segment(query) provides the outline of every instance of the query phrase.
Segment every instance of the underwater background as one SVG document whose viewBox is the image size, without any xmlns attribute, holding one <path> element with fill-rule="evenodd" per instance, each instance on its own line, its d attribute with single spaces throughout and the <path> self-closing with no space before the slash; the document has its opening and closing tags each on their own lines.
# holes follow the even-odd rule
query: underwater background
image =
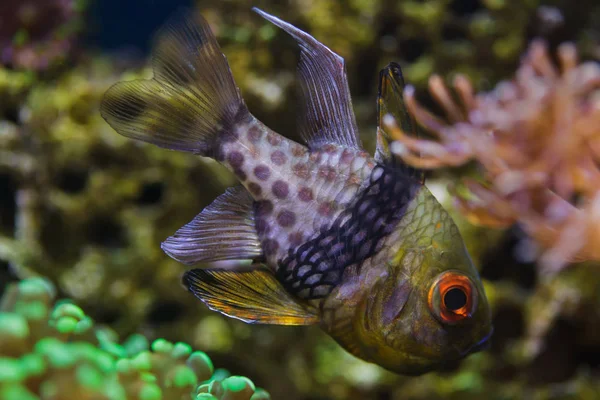
<svg viewBox="0 0 600 400">
<path fill-rule="evenodd" d="M 187 1 L 151 0 L 10 0 L 0 3 L 0 297 L 0 399 L 177 399 L 184 398 L 263 399 L 270 398 L 292 400 L 343 399 L 600 399 L 600 5 L 597 1 L 471 0 L 393 1 L 389 0 Z M 454 216 L 482 278 L 493 313 L 495 331 L 490 349 L 422 377 L 401 377 L 350 356 L 317 327 L 251 326 L 210 311 L 183 288 L 179 280 L 186 268 L 162 253 L 159 244 L 234 183 L 234 177 L 214 161 L 134 142 L 116 134 L 100 116 L 99 104 L 106 89 L 118 81 L 151 76 L 148 60 L 153 34 L 178 7 L 197 8 L 213 28 L 251 112 L 273 130 L 296 139 L 295 70 L 299 52 L 292 40 L 249 9 L 258 6 L 308 32 L 345 58 L 355 112 L 363 143 L 374 149 L 378 71 L 392 60 L 401 63 L 406 80 L 415 86 L 420 105 L 456 123 L 429 78 L 435 74 L 450 83 L 459 73 L 469 77 L 473 91 L 484 93 L 478 109 L 496 126 L 521 128 L 508 141 L 472 152 L 459 163 L 442 150 L 430 156 L 436 167 L 428 176 L 428 186 Z M 560 158 L 564 163 L 533 168 L 523 161 L 515 161 L 522 173 L 508 183 L 487 163 L 491 158 L 511 162 L 515 153 L 526 159 Z M 547 98 L 525 90 L 528 66 L 548 77 L 539 88 L 558 94 L 548 108 L 537 108 Z M 564 109 L 586 124 L 570 124 L 567 137 L 553 136 Z M 476 179 L 488 193 L 471 186 L 479 202 L 464 194 L 465 179 Z M 509 104 L 530 112 L 525 124 L 512 119 Z M 566 207 L 540 199 L 542 188 L 562 198 Z M 529 45 L 543 38 L 547 51 Z M 520 96 L 503 93 L 498 87 L 514 89 Z M 497 86 L 498 82 L 516 80 L 518 84 Z"/>
</svg>

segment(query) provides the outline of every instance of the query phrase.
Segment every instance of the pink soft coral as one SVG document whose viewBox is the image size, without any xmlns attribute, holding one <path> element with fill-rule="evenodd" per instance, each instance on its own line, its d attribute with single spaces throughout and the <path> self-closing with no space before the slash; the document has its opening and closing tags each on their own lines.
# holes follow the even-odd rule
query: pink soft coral
<svg viewBox="0 0 600 400">
<path fill-rule="evenodd" d="M 594 62 L 578 63 L 576 50 L 573 44 L 562 44 L 558 50 L 559 69 L 554 66 L 543 41 L 534 41 L 525 55 L 513 81 L 500 83 L 492 92 L 475 95 L 470 81 L 464 76 L 457 76 L 452 83 L 460 101 L 455 101 L 440 77 L 432 76 L 429 82 L 430 92 L 443 109 L 449 122 L 444 122 L 421 107 L 414 98 L 414 88 L 407 87 L 404 94 L 407 106 L 420 125 L 436 136 L 437 140 L 428 140 L 411 136 L 399 129 L 391 117 L 385 119 L 386 129 L 395 140 L 391 150 L 413 166 L 427 169 L 461 165 L 474 159 L 480 166 L 484 177 L 482 183 L 471 179 L 463 180 L 468 192 L 456 196 L 458 208 L 474 223 L 492 226 L 506 226 L 518 222 L 544 250 L 539 263 L 548 271 L 556 271 L 571 261 L 600 260 L 600 65 Z"/>
</svg>

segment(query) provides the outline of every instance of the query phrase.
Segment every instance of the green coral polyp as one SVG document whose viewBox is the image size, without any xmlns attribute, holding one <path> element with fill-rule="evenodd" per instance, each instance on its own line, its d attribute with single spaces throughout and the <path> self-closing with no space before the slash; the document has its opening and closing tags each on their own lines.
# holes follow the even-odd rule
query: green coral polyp
<svg viewBox="0 0 600 400">
<path fill-rule="evenodd" d="M 188 344 L 180 342 L 172 343 L 164 339 L 158 339 L 151 343 L 143 336 L 136 333 L 121 345 L 115 333 L 105 328 L 97 328 L 81 308 L 69 302 L 60 301 L 51 309 L 55 290 L 47 281 L 40 279 L 30 279 L 9 287 L 2 301 L 0 311 L 0 399 L 5 400 L 24 400 L 44 398 L 76 399 L 87 398 L 114 400 L 138 399 L 145 400 L 214 399 L 221 400 L 260 400 L 270 398 L 263 390 L 257 390 L 249 378 L 228 375 L 221 370 L 215 371 L 211 360 L 204 352 L 194 351 Z"/>
</svg>

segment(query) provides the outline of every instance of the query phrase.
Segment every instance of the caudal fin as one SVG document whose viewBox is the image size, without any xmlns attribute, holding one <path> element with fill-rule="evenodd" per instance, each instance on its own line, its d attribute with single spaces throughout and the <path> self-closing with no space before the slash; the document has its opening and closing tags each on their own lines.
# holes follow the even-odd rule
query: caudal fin
<svg viewBox="0 0 600 400">
<path fill-rule="evenodd" d="M 101 115 L 118 133 L 169 149 L 187 151 L 206 156 L 212 155 L 223 136 L 232 135 L 236 124 L 250 116 L 234 80 L 228 63 L 206 21 L 200 16 L 192 17 L 182 12 L 172 18 L 158 34 L 152 61 L 154 76 L 151 80 L 137 80 L 117 83 L 107 91 L 101 105 Z"/>
</svg>

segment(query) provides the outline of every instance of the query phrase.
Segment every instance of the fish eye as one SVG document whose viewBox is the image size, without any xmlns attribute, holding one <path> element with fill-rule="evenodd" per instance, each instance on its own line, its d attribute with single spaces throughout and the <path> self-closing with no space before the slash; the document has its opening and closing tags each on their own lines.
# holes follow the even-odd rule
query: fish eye
<svg viewBox="0 0 600 400">
<path fill-rule="evenodd" d="M 443 297 L 444 306 L 450 311 L 455 312 L 459 310 L 464 307 L 467 303 L 467 297 L 465 291 L 462 289 L 457 287 L 453 287 L 446 292 Z"/>
<path fill-rule="evenodd" d="M 476 307 L 477 297 L 477 292 L 474 288 L 472 281 L 466 276 L 459 272 L 451 271 L 446 271 L 437 277 L 430 289 L 428 298 L 429 308 L 432 313 L 440 322 L 448 324 L 454 324 L 471 317 Z"/>
</svg>

